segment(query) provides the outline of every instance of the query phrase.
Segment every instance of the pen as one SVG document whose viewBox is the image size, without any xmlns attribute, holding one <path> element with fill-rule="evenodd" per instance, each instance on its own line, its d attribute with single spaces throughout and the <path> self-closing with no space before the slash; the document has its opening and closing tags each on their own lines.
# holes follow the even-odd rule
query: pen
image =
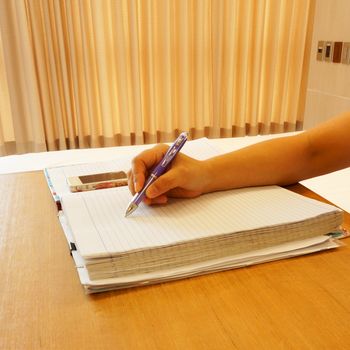
<svg viewBox="0 0 350 350">
<path fill-rule="evenodd" d="M 126 210 L 125 217 L 129 216 L 132 213 L 137 209 L 139 204 L 145 196 L 146 191 L 153 182 L 166 171 L 168 167 L 187 140 L 187 132 L 182 132 L 168 150 L 162 159 L 152 171 L 150 175 L 147 179 L 144 186 L 141 191 L 136 193 L 130 202 Z"/>
</svg>

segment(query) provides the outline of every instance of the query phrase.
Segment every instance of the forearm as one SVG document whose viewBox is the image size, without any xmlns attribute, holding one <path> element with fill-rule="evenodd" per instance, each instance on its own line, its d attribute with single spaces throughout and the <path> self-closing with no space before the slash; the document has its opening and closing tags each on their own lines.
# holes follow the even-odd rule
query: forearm
<svg viewBox="0 0 350 350">
<path fill-rule="evenodd" d="M 274 184 L 283 185 L 292 184 L 304 179 L 316 176 L 350 166 L 350 146 L 348 140 L 348 134 L 350 130 L 350 113 L 346 113 L 330 120 L 311 130 L 293 136 L 274 139 L 256 144 L 237 151 L 208 160 L 205 165 L 208 175 L 204 192 L 233 188 Z"/>
<path fill-rule="evenodd" d="M 304 151 L 306 147 L 304 138 L 292 136 L 281 139 L 276 139 L 263 142 L 220 156 L 208 160 L 205 165 L 208 172 L 208 183 L 204 192 L 234 188 L 275 184 L 284 185 L 297 182 L 306 175 L 303 166 L 306 161 L 306 157 Z"/>
</svg>

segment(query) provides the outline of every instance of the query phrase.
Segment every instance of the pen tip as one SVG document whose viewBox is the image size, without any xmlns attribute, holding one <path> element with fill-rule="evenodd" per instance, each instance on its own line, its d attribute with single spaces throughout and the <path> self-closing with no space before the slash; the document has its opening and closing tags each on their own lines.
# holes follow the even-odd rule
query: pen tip
<svg viewBox="0 0 350 350">
<path fill-rule="evenodd" d="M 133 203 L 129 205 L 125 213 L 125 217 L 127 217 L 136 210 L 138 206 L 134 203 Z"/>
</svg>

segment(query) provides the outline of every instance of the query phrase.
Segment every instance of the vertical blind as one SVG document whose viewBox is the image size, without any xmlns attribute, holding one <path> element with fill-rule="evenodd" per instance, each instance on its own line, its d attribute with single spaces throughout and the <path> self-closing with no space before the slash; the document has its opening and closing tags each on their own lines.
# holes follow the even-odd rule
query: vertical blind
<svg viewBox="0 0 350 350">
<path fill-rule="evenodd" d="M 74 0 L 0 0 L 0 153 L 4 154 L 63 149 L 149 143 L 170 141 L 181 131 L 188 130 L 192 138 L 203 137 L 227 137 L 297 130 L 302 126 L 314 5 L 314 0 Z"/>
</svg>

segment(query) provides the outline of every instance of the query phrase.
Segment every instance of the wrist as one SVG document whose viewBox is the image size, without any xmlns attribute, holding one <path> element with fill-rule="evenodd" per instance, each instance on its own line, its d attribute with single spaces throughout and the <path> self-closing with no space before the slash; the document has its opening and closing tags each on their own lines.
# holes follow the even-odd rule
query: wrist
<svg viewBox="0 0 350 350">
<path fill-rule="evenodd" d="M 218 178 L 213 159 L 208 159 L 203 161 L 203 175 L 202 173 L 204 185 L 203 188 L 203 193 L 206 193 L 216 191 L 214 190 L 219 190 L 218 185 Z"/>
</svg>

